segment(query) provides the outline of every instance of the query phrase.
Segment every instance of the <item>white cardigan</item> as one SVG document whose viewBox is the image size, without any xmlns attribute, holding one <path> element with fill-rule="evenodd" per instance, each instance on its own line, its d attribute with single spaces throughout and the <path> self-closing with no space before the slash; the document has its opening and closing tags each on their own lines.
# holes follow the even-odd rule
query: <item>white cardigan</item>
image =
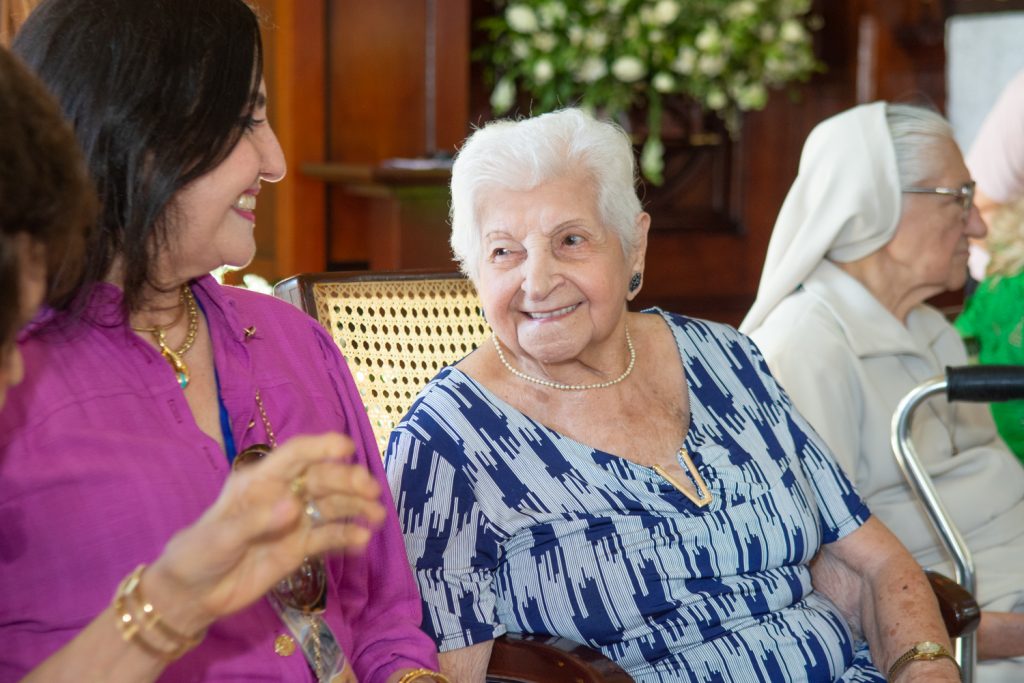
<svg viewBox="0 0 1024 683">
<path fill-rule="evenodd" d="M 910 312 L 905 327 L 857 281 L 829 261 L 823 261 L 798 290 L 783 300 L 751 335 L 765 356 L 770 368 L 800 411 L 824 438 L 875 514 L 901 539 L 922 565 L 951 573 L 951 565 L 923 510 L 906 485 L 890 448 L 890 422 L 899 400 L 918 383 L 943 373 L 945 366 L 966 364 L 965 348 L 954 328 L 935 309 L 922 304 Z M 973 551 L 978 571 L 978 599 L 983 608 L 1004 611 L 1024 611 L 1024 469 L 997 435 L 987 405 L 949 402 L 938 396 L 916 409 L 911 434 L 913 441 L 944 502 Z"/>
</svg>

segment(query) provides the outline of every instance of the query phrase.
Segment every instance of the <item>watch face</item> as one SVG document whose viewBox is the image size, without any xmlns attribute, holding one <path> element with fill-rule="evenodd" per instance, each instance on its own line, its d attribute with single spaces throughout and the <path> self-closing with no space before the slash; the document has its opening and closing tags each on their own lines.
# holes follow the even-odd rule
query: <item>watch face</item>
<svg viewBox="0 0 1024 683">
<path fill-rule="evenodd" d="M 942 648 L 939 644 L 930 641 L 926 641 L 918 644 L 915 649 L 919 654 L 928 654 L 933 655 L 941 652 Z"/>
</svg>

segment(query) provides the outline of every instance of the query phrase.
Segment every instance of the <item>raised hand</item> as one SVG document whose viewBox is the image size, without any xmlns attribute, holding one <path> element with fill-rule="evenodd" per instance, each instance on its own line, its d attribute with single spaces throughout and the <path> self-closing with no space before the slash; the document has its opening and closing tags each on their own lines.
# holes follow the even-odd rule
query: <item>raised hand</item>
<svg viewBox="0 0 1024 683">
<path fill-rule="evenodd" d="M 305 557 L 332 552 L 360 552 L 385 517 L 379 484 L 364 466 L 348 464 L 355 447 L 346 436 L 330 433 L 325 435 L 296 437 L 277 448 L 263 460 L 232 473 L 217 500 L 195 524 L 172 537 L 161 556 L 145 572 L 146 594 L 168 621 L 187 633 L 199 632 L 215 620 L 239 610 L 254 602 L 300 565 Z M 315 521 L 306 512 L 309 501 L 320 514 Z"/>
</svg>

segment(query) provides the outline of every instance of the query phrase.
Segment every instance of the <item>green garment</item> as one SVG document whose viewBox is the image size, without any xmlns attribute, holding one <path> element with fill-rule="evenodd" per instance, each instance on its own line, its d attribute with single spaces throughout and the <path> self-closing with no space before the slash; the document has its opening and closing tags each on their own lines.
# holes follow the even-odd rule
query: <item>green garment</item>
<svg viewBox="0 0 1024 683">
<path fill-rule="evenodd" d="M 983 364 L 1001 364 L 1024 365 L 1024 272 L 1008 277 L 989 277 L 981 282 L 974 293 L 965 303 L 964 310 L 955 322 L 956 328 L 976 353 L 978 361 Z M 1000 435 L 1020 460 L 1024 461 L 1024 400 L 991 404 L 991 410 Z"/>
</svg>

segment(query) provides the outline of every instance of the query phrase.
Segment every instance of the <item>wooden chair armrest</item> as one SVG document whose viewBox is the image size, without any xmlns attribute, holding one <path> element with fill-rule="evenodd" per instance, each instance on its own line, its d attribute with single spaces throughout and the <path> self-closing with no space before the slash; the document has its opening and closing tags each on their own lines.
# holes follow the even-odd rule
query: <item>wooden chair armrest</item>
<svg viewBox="0 0 1024 683">
<path fill-rule="evenodd" d="M 596 650 L 573 641 L 555 636 L 511 633 L 495 639 L 486 677 L 487 683 L 544 683 L 552 681 L 571 681 L 575 683 L 632 683 L 633 679 L 617 664 Z"/>
<path fill-rule="evenodd" d="M 925 573 L 938 600 L 940 611 L 950 637 L 955 638 L 971 633 L 977 629 L 980 623 L 981 613 L 980 608 L 974 596 L 950 578 L 936 572 L 926 571 Z"/>
</svg>

